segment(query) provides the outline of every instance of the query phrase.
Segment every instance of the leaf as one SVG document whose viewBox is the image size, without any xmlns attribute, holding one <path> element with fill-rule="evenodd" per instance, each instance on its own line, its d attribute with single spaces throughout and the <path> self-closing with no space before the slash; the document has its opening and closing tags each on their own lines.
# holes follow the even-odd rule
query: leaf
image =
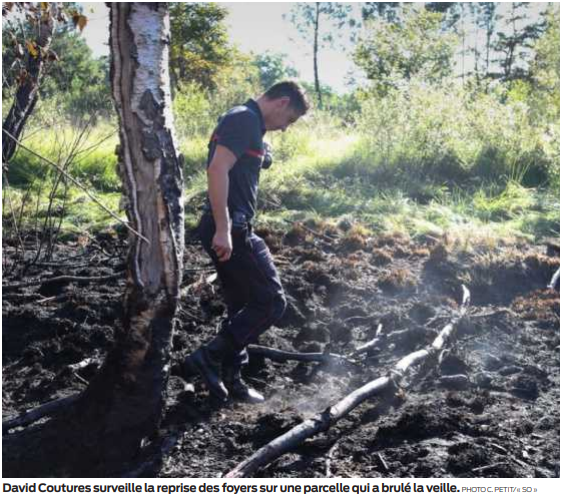
<svg viewBox="0 0 565 495">
<path fill-rule="evenodd" d="M 24 56 L 24 51 L 22 45 L 18 43 L 15 47 L 15 54 L 16 58 L 23 58 Z"/>
<path fill-rule="evenodd" d="M 74 26 L 76 29 L 78 27 L 81 32 L 82 32 L 87 23 L 87 17 L 77 12 L 75 12 L 72 18 Z"/>
<path fill-rule="evenodd" d="M 27 40 L 26 43 L 27 48 L 29 53 L 30 53 L 33 58 L 37 58 L 38 54 L 37 46 L 35 42 L 33 41 Z"/>
<path fill-rule="evenodd" d="M 49 6 L 49 2 L 40 2 L 41 9 L 44 10 L 48 10 Z"/>
<path fill-rule="evenodd" d="M 86 16 L 82 15 L 80 15 L 78 21 L 78 26 L 80 31 L 82 32 L 87 23 L 88 20 Z"/>
</svg>

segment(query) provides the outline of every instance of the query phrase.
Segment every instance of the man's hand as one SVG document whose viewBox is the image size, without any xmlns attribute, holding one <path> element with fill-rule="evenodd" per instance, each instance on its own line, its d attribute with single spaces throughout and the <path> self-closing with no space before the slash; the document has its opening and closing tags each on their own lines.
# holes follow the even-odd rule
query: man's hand
<svg viewBox="0 0 565 495">
<path fill-rule="evenodd" d="M 212 241 L 212 248 L 218 257 L 220 262 L 225 262 L 229 260 L 233 251 L 233 247 L 231 235 L 229 231 L 223 232 L 216 231 Z"/>
</svg>

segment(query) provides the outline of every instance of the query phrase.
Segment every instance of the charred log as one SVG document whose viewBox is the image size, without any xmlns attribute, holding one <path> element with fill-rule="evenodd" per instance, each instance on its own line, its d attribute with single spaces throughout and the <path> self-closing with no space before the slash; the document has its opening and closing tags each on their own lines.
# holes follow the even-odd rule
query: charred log
<svg viewBox="0 0 565 495">
<path fill-rule="evenodd" d="M 431 344 L 422 350 L 416 351 L 404 357 L 392 368 L 387 376 L 381 377 L 366 384 L 345 397 L 331 407 L 296 426 L 286 433 L 276 438 L 239 464 L 224 476 L 230 478 L 250 477 L 261 467 L 271 462 L 299 445 L 308 438 L 316 434 L 327 430 L 369 397 L 399 389 L 399 380 L 412 368 L 426 360 L 436 358 L 451 337 L 459 321 L 468 309 L 470 296 L 467 288 L 463 287 L 463 301 L 459 315 L 446 325 Z"/>
</svg>

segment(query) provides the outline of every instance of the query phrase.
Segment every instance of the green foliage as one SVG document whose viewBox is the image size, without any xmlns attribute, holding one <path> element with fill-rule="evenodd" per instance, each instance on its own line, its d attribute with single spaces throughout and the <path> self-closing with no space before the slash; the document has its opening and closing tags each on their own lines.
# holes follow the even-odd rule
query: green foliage
<svg viewBox="0 0 565 495">
<path fill-rule="evenodd" d="M 58 55 L 59 61 L 49 66 L 41 88 L 41 93 L 44 98 L 54 98 L 58 99 L 65 113 L 76 118 L 88 119 L 94 115 L 101 117 L 108 117 L 113 111 L 109 82 L 109 61 L 107 57 L 95 59 L 90 48 L 83 37 L 77 32 L 65 30 L 55 36 L 51 47 Z"/>
<path fill-rule="evenodd" d="M 550 6 L 545 14 L 547 29 L 534 46 L 534 60 L 530 68 L 531 78 L 533 82 L 531 102 L 534 110 L 551 122 L 557 122 L 559 118 L 560 88 L 560 14 L 558 8 Z"/>
<path fill-rule="evenodd" d="M 468 79 L 463 84 L 453 76 L 452 65 L 455 39 L 448 21 L 463 11 L 454 8 L 444 15 L 389 2 L 358 47 L 356 59 L 369 78 L 370 87 L 339 96 L 331 87 L 318 86 L 324 102 L 286 132 L 267 135 L 274 149 L 274 166 L 262 172 L 259 221 L 280 221 L 311 218 L 334 220 L 350 218 L 379 230 L 400 230 L 411 234 L 455 232 L 462 236 L 526 235 L 534 238 L 559 231 L 559 10 L 548 9 L 545 32 L 535 44 L 527 77 L 508 82 L 496 81 L 487 85 L 481 78 Z M 277 80 L 296 75 L 281 54 L 246 55 L 228 46 L 225 36 L 225 14 L 220 7 L 201 4 L 179 5 L 175 28 L 181 32 L 177 55 L 188 73 L 181 76 L 181 66 L 174 67 L 176 86 L 174 104 L 176 134 L 185 163 L 187 219 L 193 223 L 205 196 L 207 143 L 219 116 L 234 105 L 258 95 Z M 107 61 L 94 59 L 81 38 L 67 31 L 56 38 L 61 64 L 52 66 L 40 101 L 27 129 L 25 143 L 57 163 L 65 162 L 81 129 L 88 129 L 68 166 L 68 171 L 105 199 L 117 212 L 120 183 L 115 171 L 116 122 L 112 120 L 107 83 Z M 31 188 L 44 216 L 45 198 L 56 177 L 40 160 L 20 150 L 9 171 L 12 198 L 17 204 Z M 113 221 L 71 187 L 67 201 L 66 228 L 92 227 Z M 486 7 L 482 27 L 494 36 L 495 10 Z M 207 19 L 210 32 L 185 31 L 198 19 Z M 55 205 L 62 208 L 63 198 L 59 190 Z M 317 91 L 313 84 L 305 84 L 310 93 Z M 32 204 L 25 206 L 26 213 L 33 214 Z M 485 57 L 479 71 L 487 71 Z M 93 114 L 101 117 L 96 123 L 90 119 Z"/>
<path fill-rule="evenodd" d="M 216 90 L 209 93 L 209 98 L 216 118 L 222 113 L 228 110 L 233 106 L 241 103 L 252 97 L 258 96 L 262 92 L 261 88 L 259 72 L 258 68 L 252 64 L 253 57 L 235 50 L 232 53 L 232 58 L 229 65 L 219 74 L 218 81 L 218 86 Z"/>
<path fill-rule="evenodd" d="M 251 57 L 235 52 L 229 65 L 225 67 L 216 75 L 218 86 L 214 91 L 209 90 L 194 82 L 179 85 L 173 104 L 175 119 L 175 125 L 177 133 L 182 140 L 191 138 L 210 137 L 220 115 L 235 105 L 243 103 L 261 92 L 258 69 L 252 62 Z"/>
<path fill-rule="evenodd" d="M 482 220 L 489 222 L 513 219 L 522 214 L 533 206 L 534 202 L 534 196 L 533 191 L 525 188 L 514 181 L 509 181 L 502 190 L 496 187 L 488 187 L 480 188 L 473 196 L 470 205 L 475 215 Z"/>
<path fill-rule="evenodd" d="M 187 83 L 180 86 L 173 103 L 173 109 L 175 117 L 175 127 L 177 134 L 181 140 L 191 137 L 206 135 L 212 131 L 215 120 L 209 99 L 206 91 L 201 88 L 195 83 Z"/>
<path fill-rule="evenodd" d="M 115 148 L 117 143 L 117 130 L 109 125 L 99 125 L 93 128 L 92 124 L 84 123 L 82 129 L 62 119 L 50 123 L 48 132 L 43 129 L 31 133 L 25 140 L 25 144 L 36 153 L 50 160 L 60 166 L 86 186 L 104 192 L 116 192 L 120 190 L 120 182 L 115 170 L 116 166 Z M 56 179 L 58 172 L 46 162 L 22 149 L 13 158 L 8 174 L 9 181 L 11 185 L 23 188 L 27 188 L 30 184 L 43 182 L 50 183 Z"/>
<path fill-rule="evenodd" d="M 184 2 L 170 4 L 171 32 L 170 61 L 170 70 L 172 82 L 175 89 L 180 89 L 181 84 L 195 83 L 202 87 L 209 89 L 216 88 L 219 84 L 218 77 L 224 66 L 230 63 L 232 59 L 232 48 L 229 42 L 225 20 L 228 12 L 226 8 L 215 3 L 205 2 L 188 3 Z"/>
<path fill-rule="evenodd" d="M 295 68 L 288 65 L 286 59 L 286 55 L 282 53 L 275 53 L 267 52 L 265 53 L 255 55 L 253 63 L 258 69 L 262 89 L 266 91 L 273 85 L 281 80 L 290 79 L 298 77 L 298 73 Z"/>
<path fill-rule="evenodd" d="M 394 23 L 378 20 L 368 23 L 366 35 L 358 43 L 354 56 L 355 62 L 364 72 L 379 95 L 386 95 L 389 91 L 400 88 L 403 81 L 417 79 L 429 83 L 437 84 L 444 80 L 452 73 L 453 57 L 456 37 L 442 30 L 442 15 L 408 6 L 403 8 L 402 22 Z"/>
<path fill-rule="evenodd" d="M 371 158 L 360 160 L 357 166 L 360 172 L 380 181 L 418 190 L 428 182 L 451 184 L 459 184 L 471 181 L 505 183 L 510 180 L 533 186 L 547 183 L 552 170 L 558 169 L 558 159 L 546 151 L 544 131 L 529 120 L 528 108 L 523 101 L 512 99 L 512 92 L 501 86 L 489 94 L 468 92 L 459 86 L 445 86 L 434 89 L 413 81 L 403 89 L 392 92 L 385 98 L 370 97 L 364 101 L 358 124 L 363 137 L 362 155 Z"/>
<path fill-rule="evenodd" d="M 552 163 L 558 164 L 560 152 L 560 15 L 558 9 L 550 5 L 545 15 L 547 28 L 545 32 L 535 45 L 535 57 L 530 69 L 532 83 L 529 88 L 528 101 L 532 125 L 537 126 L 542 133 L 539 143 L 539 147 L 545 155 L 551 157 Z M 551 166 L 549 172 L 550 184 L 555 191 L 559 191 L 560 175 L 559 166 Z"/>
</svg>

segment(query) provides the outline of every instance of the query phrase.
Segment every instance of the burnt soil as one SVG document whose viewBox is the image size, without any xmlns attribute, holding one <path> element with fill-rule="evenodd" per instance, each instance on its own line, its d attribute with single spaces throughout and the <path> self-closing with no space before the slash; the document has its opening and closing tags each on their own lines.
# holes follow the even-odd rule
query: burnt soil
<svg viewBox="0 0 565 495">
<path fill-rule="evenodd" d="M 471 306 L 439 363 L 428 365 L 406 376 L 396 396 L 370 398 L 331 428 L 259 471 L 257 477 L 559 477 L 560 401 L 559 293 L 545 287 L 559 263 L 559 251 L 544 245 L 499 245 L 463 252 L 447 239 L 424 238 L 415 240 L 397 235 L 371 237 L 317 225 L 295 226 L 288 231 L 258 230 L 271 248 L 288 296 L 288 308 L 282 320 L 259 339 L 262 345 L 288 351 L 317 352 L 330 351 L 344 356 L 373 338 L 380 323 L 384 334 L 376 348 L 357 357 L 355 364 L 277 363 L 254 355 L 243 376 L 267 397 L 265 404 L 215 403 L 197 377 L 180 378 L 175 365 L 169 383 L 167 406 L 161 432 L 168 451 L 155 471 L 139 473 L 161 477 L 218 477 L 265 444 L 367 382 L 386 374 L 400 358 L 429 344 L 458 311 L 462 282 L 471 290 Z M 63 274 L 88 277 L 116 274 L 124 269 L 125 241 L 111 232 L 90 240 L 81 238 L 60 247 L 53 262 L 30 267 L 24 279 L 6 275 L 14 247 L 4 246 L 5 284 L 25 285 L 4 289 L 2 310 L 3 368 L 2 399 L 4 420 L 57 398 L 83 391 L 113 342 L 113 330 L 119 323 L 125 277 L 99 282 L 40 282 Z M 187 237 L 182 305 L 173 346 L 174 364 L 213 336 L 224 313 L 220 286 L 209 278 L 215 272 L 191 232 Z M 91 357 L 93 362 L 76 370 L 70 366 Z"/>
</svg>

